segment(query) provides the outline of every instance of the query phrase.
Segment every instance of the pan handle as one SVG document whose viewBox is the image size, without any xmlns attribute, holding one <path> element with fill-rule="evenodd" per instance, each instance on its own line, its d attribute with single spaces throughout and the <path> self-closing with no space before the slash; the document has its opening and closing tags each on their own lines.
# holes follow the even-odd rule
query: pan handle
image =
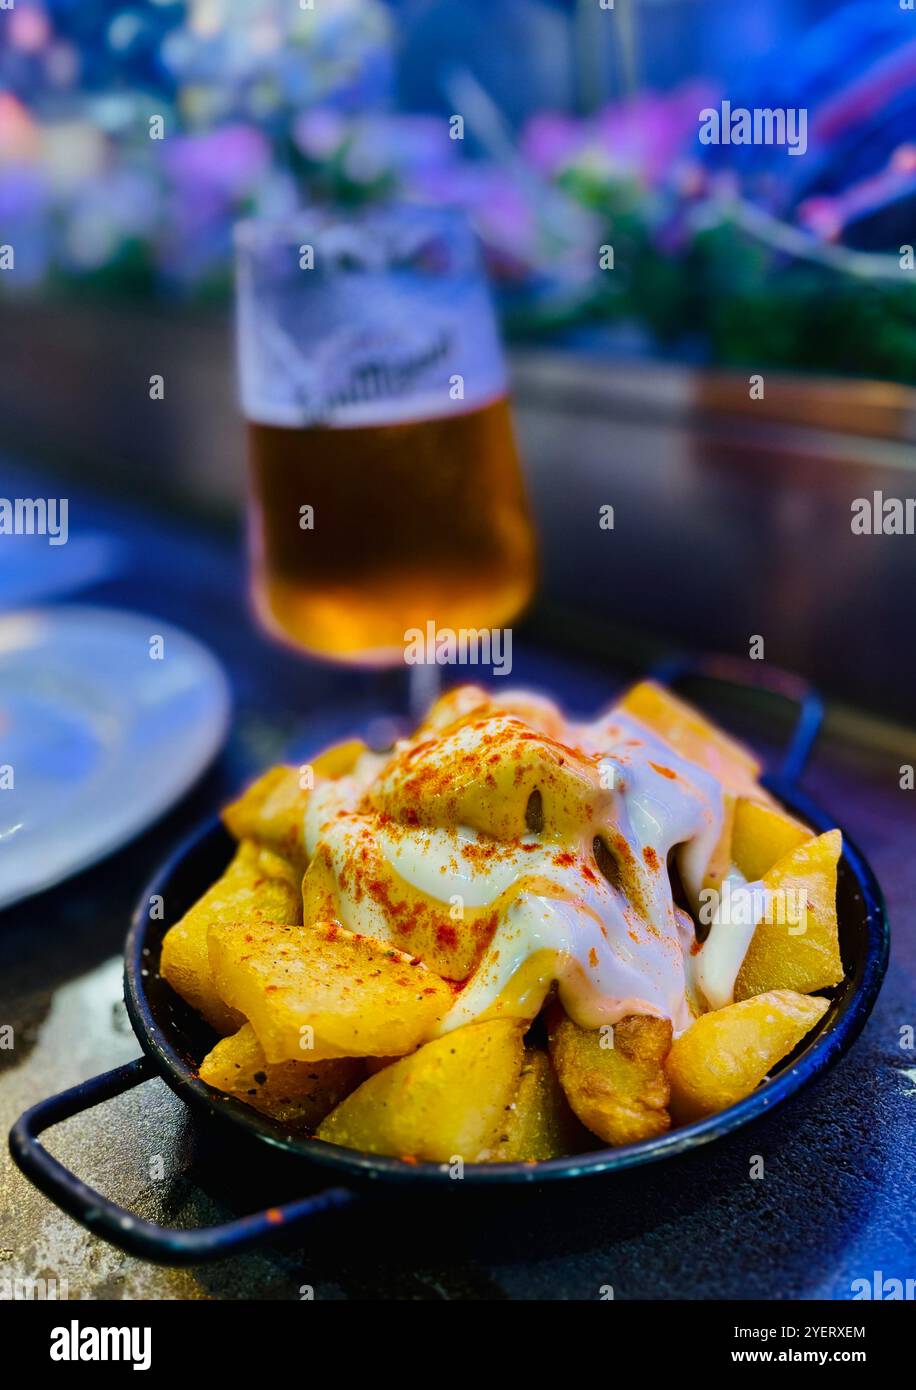
<svg viewBox="0 0 916 1390">
<path fill-rule="evenodd" d="M 742 687 L 781 697 L 798 707 L 795 724 L 778 771 L 780 782 L 788 788 L 796 786 L 801 779 L 824 719 L 824 704 L 816 690 L 800 677 L 784 670 L 744 658 L 724 655 L 702 655 L 698 656 L 674 656 L 659 663 L 650 673 L 653 679 L 673 687 L 686 679 L 694 677 Z"/>
<path fill-rule="evenodd" d="M 114 1097 L 157 1075 L 151 1060 L 143 1056 L 36 1104 L 19 1117 L 9 1134 L 10 1154 L 20 1169 L 48 1197 L 77 1220 L 127 1252 L 147 1260 L 171 1265 L 192 1264 L 228 1257 L 279 1234 L 297 1229 L 322 1213 L 347 1205 L 356 1195 L 345 1188 L 332 1188 L 276 1208 L 270 1208 L 221 1225 L 189 1230 L 171 1229 L 139 1218 L 95 1191 L 48 1153 L 37 1138 L 45 1129 Z"/>
</svg>

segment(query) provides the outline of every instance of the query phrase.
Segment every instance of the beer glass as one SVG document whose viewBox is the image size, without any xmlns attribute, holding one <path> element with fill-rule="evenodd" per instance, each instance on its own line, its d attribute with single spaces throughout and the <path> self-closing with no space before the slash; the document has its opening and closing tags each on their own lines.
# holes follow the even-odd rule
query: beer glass
<svg viewBox="0 0 916 1390">
<path fill-rule="evenodd" d="M 495 629 L 511 623 L 532 593 L 535 571 L 535 548 L 510 418 L 503 354 L 475 239 L 462 215 L 445 210 L 391 207 L 349 219 L 307 210 L 288 221 L 250 220 L 237 227 L 237 342 L 242 406 L 247 424 L 251 491 L 249 529 L 254 603 L 269 631 L 315 655 L 370 668 L 402 664 L 409 629 Z"/>
</svg>

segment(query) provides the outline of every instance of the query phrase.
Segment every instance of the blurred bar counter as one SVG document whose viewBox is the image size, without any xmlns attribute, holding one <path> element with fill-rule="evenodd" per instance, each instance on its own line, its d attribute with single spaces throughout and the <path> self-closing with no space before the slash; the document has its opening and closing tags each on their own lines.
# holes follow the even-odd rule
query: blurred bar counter
<svg viewBox="0 0 916 1390">
<path fill-rule="evenodd" d="M 513 358 L 516 420 L 541 534 L 545 585 L 537 619 L 567 644 L 609 651 L 623 641 L 653 650 L 679 645 L 746 654 L 752 636 L 764 637 L 766 660 L 803 672 L 836 697 L 903 720 L 916 721 L 916 634 L 910 596 L 916 589 L 916 537 L 852 534 L 852 503 L 877 492 L 901 500 L 916 497 L 916 392 L 891 384 L 782 377 L 764 372 L 765 399 L 751 401 L 747 375 L 706 372 L 649 361 L 624 362 L 526 350 Z M 0 332 L 11 345 L 0 382 L 1 443 L 48 472 L 220 524 L 235 523 L 244 493 L 243 434 L 235 403 L 231 325 L 227 316 L 136 305 L 104 305 L 88 300 L 0 304 Z M 164 377 L 164 400 L 149 399 L 152 375 Z M 601 508 L 613 507 L 613 529 L 602 529 Z"/>
</svg>

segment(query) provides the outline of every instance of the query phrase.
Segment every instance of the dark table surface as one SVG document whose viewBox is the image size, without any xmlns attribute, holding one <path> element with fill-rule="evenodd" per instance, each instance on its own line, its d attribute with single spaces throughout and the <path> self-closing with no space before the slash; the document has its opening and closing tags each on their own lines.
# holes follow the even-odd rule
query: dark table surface
<svg viewBox="0 0 916 1390">
<path fill-rule="evenodd" d="M 4 1154 L 0 1164 L 0 1280 L 18 1276 L 66 1279 L 70 1298 L 299 1298 L 307 1286 L 320 1298 L 501 1298 L 594 1299 L 610 1283 L 617 1298 L 850 1298 L 854 1278 L 916 1276 L 914 1152 L 916 1057 L 904 1030 L 916 1023 L 916 793 L 900 789 L 900 766 L 916 755 L 912 734 L 845 710 L 829 722 L 804 784 L 868 854 L 887 897 L 893 933 L 891 968 L 873 1016 L 849 1055 L 824 1078 L 766 1118 L 698 1152 L 652 1167 L 566 1185 L 478 1194 L 457 1185 L 433 1197 L 379 1187 L 292 1246 L 271 1248 L 204 1267 L 169 1271 L 123 1255 L 80 1227 L 29 1185 Z M 168 816 L 115 856 L 57 888 L 0 913 L 0 1022 L 14 1026 L 15 1048 L 0 1052 L 0 1119 L 6 1127 L 32 1102 L 139 1054 L 121 1000 L 120 949 L 133 903 L 157 862 L 249 775 L 283 756 L 298 739 L 319 739 L 333 721 L 371 709 L 372 689 L 365 680 L 302 660 L 266 641 L 247 616 L 241 553 L 235 538 L 186 529 L 176 519 L 129 511 L 71 491 L 71 529 L 87 543 L 44 552 L 42 598 L 131 608 L 173 621 L 205 640 L 226 666 L 234 690 L 235 714 L 228 745 L 211 771 Z M 321 1187 L 322 1177 L 231 1132 L 199 1125 L 162 1082 L 156 1080 L 50 1132 L 48 1146 L 94 1186 L 151 1220 L 190 1225 L 214 1222 Z M 540 686 L 582 713 L 603 704 L 635 671 L 636 645 L 594 646 L 584 655 L 550 645 L 535 627 L 516 641 L 513 683 Z M 36 482 L 0 463 L 0 494 L 33 496 Z M 764 1157 L 764 1178 L 749 1176 L 755 1157 Z M 27 597 L 6 588 L 8 603 Z"/>
</svg>

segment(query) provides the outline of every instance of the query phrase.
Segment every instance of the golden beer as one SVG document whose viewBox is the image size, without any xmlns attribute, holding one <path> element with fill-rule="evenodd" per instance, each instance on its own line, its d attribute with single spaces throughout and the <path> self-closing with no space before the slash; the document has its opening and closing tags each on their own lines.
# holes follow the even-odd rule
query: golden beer
<svg viewBox="0 0 916 1390">
<path fill-rule="evenodd" d="M 434 621 L 438 628 L 492 628 L 507 625 L 529 599 L 535 579 L 535 549 L 506 397 L 437 418 L 370 425 L 290 427 L 248 421 L 248 440 L 252 487 L 251 540 L 255 602 L 261 619 L 279 636 L 330 658 L 379 665 L 403 660 L 406 631 Z"/>
<path fill-rule="evenodd" d="M 259 617 L 277 637 L 329 658 L 373 667 L 407 663 L 411 630 L 488 631 L 508 626 L 532 594 L 536 553 L 510 418 L 502 347 L 476 240 L 465 218 L 453 210 L 388 204 L 352 218 L 308 208 L 290 220 L 257 219 L 237 226 L 237 341 L 241 402 L 247 425 L 251 478 L 250 541 L 253 594 Z"/>
</svg>

